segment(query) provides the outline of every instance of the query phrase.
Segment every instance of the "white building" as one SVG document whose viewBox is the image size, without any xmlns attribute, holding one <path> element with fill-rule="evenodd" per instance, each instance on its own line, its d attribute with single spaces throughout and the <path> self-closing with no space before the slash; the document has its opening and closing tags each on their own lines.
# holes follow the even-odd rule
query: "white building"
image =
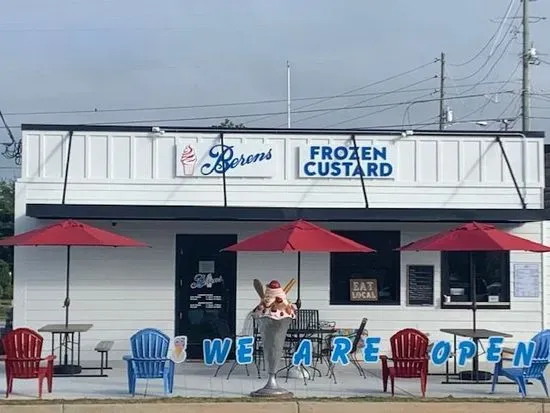
<svg viewBox="0 0 550 413">
<path fill-rule="evenodd" d="M 214 128 L 157 128 L 133 126 L 23 125 L 22 177 L 16 184 L 16 233 L 45 225 L 55 219 L 74 218 L 150 243 L 152 249 L 74 248 L 72 253 L 70 322 L 94 324 L 82 337 L 83 360 L 97 359 L 92 349 L 99 340 L 115 340 L 112 359 L 117 360 L 128 351 L 128 338 L 138 329 L 154 326 L 170 334 L 187 334 L 191 343 L 200 343 L 205 337 L 226 336 L 240 330 L 246 313 L 258 303 L 252 279 L 287 281 L 296 274 L 296 255 L 273 253 L 219 253 L 220 249 L 246 237 L 286 221 L 303 218 L 340 232 L 379 251 L 375 254 L 302 254 L 302 308 L 318 309 L 322 320 L 335 321 L 340 328 L 354 328 L 367 316 L 369 334 L 383 337 L 383 347 L 394 332 L 405 327 L 419 328 L 434 338 L 452 339 L 440 328 L 471 328 L 469 261 L 466 253 L 400 253 L 392 250 L 411 241 L 472 220 L 488 222 L 535 241 L 550 242 L 550 228 L 543 224 L 544 190 L 544 133 L 457 132 L 427 132 L 324 130 L 218 130 Z M 478 327 L 513 334 L 510 344 L 530 337 L 548 324 L 550 313 L 549 285 L 543 274 L 550 272 L 549 259 L 533 252 L 481 253 L 478 259 Z M 64 322 L 65 270 L 65 249 L 54 247 L 17 247 L 15 253 L 14 325 L 37 329 L 46 324 Z M 379 299 L 371 302 L 350 301 L 350 279 L 376 279 Z M 358 160 L 352 156 L 354 137 L 366 176 L 363 180 L 354 174 Z M 209 287 L 195 282 L 194 275 L 213 271 L 214 281 Z M 424 271 L 424 282 L 408 283 L 414 269 Z M 225 167 L 219 158 L 222 141 L 227 146 Z M 190 348 L 190 357 L 201 356 L 200 345 Z"/>
</svg>

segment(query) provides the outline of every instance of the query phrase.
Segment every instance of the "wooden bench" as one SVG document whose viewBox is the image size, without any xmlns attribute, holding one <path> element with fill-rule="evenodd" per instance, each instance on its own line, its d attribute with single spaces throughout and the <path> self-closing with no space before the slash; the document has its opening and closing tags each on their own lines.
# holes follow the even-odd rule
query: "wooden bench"
<svg viewBox="0 0 550 413">
<path fill-rule="evenodd" d="M 114 341 L 101 341 L 95 346 L 94 350 L 100 353 L 101 357 L 100 371 L 100 375 L 103 375 L 103 370 L 107 370 L 112 369 L 112 368 L 108 366 L 108 354 L 114 345 Z"/>
</svg>

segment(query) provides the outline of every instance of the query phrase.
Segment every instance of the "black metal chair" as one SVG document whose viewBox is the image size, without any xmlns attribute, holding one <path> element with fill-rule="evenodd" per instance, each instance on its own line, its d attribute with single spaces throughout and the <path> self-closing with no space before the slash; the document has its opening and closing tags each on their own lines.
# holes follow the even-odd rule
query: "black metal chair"
<svg viewBox="0 0 550 413">
<path fill-rule="evenodd" d="M 357 352 L 359 344 L 361 341 L 366 330 L 367 318 L 363 318 L 361 322 L 359 327 L 353 336 L 352 348 L 349 354 L 350 362 L 358 369 L 360 376 L 366 379 L 366 374 L 359 361 L 357 358 Z M 327 360 L 328 368 L 327 376 L 333 377 L 335 385 L 337 383 L 336 378 L 334 373 L 334 369 L 335 365 L 331 362 L 332 346 L 332 337 L 328 337 L 328 342 L 326 346 L 321 350 L 321 357 Z M 368 336 L 368 330 L 367 333 Z"/>
</svg>

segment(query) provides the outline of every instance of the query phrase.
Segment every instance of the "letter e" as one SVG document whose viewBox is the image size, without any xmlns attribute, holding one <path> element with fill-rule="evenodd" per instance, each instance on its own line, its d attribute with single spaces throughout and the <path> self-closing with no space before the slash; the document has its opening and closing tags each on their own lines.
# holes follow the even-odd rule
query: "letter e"
<svg viewBox="0 0 550 413">
<path fill-rule="evenodd" d="M 254 337 L 250 336 L 246 336 L 244 337 L 238 337 L 236 340 L 236 360 L 238 364 L 243 365 L 251 364 L 253 361 L 253 349 Z"/>
<path fill-rule="evenodd" d="M 364 340 L 365 346 L 363 352 L 363 358 L 364 362 L 369 363 L 377 363 L 379 360 L 379 355 L 380 349 L 378 346 L 381 341 L 381 337 L 366 337 Z"/>
<path fill-rule="evenodd" d="M 487 356 L 487 361 L 490 363 L 497 363 L 501 360 L 502 346 L 504 339 L 503 337 L 491 336 L 488 340 L 489 344 L 486 352 Z"/>
</svg>

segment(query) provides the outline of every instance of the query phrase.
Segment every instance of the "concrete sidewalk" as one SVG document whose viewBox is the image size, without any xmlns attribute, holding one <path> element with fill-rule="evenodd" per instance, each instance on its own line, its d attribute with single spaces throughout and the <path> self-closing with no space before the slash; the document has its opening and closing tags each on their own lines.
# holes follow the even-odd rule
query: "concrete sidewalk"
<svg viewBox="0 0 550 413">
<path fill-rule="evenodd" d="M 262 378 L 258 379 L 255 367 L 249 366 L 250 376 L 247 376 L 244 366 L 238 366 L 229 379 L 226 378 L 230 367 L 228 362 L 220 371 L 218 377 L 213 377 L 216 367 L 207 367 L 200 363 L 187 362 L 177 366 L 173 395 L 163 396 L 162 380 L 137 380 L 136 397 L 129 396 L 126 369 L 120 364 L 112 370 L 108 370 L 109 377 L 104 378 L 92 377 L 54 377 L 53 393 L 43 393 L 43 399 L 61 399 L 65 400 L 86 399 L 104 399 L 145 400 L 158 397 L 213 398 L 247 398 L 252 391 L 262 387 L 266 381 L 266 374 L 262 371 Z M 367 377 L 363 379 L 354 367 L 350 365 L 345 367 L 339 365 L 335 369 L 337 384 L 325 375 L 308 381 L 306 386 L 302 379 L 290 377 L 286 384 L 284 376 L 279 378 L 279 384 L 293 392 L 296 398 L 320 398 L 379 397 L 391 400 L 391 392 L 383 393 L 380 366 L 364 365 Z M 475 384 L 471 383 L 455 384 L 441 384 L 443 376 L 429 376 L 427 391 L 427 399 L 442 398 L 489 398 L 495 400 L 504 398 L 517 400 L 521 399 L 516 385 L 499 384 L 494 395 L 490 393 L 491 383 Z M 37 380 L 16 380 L 10 400 L 36 400 L 38 392 Z M 396 379 L 396 398 L 421 398 L 420 381 L 416 379 Z M 528 398 L 546 398 L 543 388 L 537 381 L 528 387 Z M 3 364 L 0 368 L 0 398 L 5 391 Z M 326 375 L 326 365 L 320 365 L 321 372 Z M 94 375 L 96 371 L 85 371 Z"/>
</svg>

